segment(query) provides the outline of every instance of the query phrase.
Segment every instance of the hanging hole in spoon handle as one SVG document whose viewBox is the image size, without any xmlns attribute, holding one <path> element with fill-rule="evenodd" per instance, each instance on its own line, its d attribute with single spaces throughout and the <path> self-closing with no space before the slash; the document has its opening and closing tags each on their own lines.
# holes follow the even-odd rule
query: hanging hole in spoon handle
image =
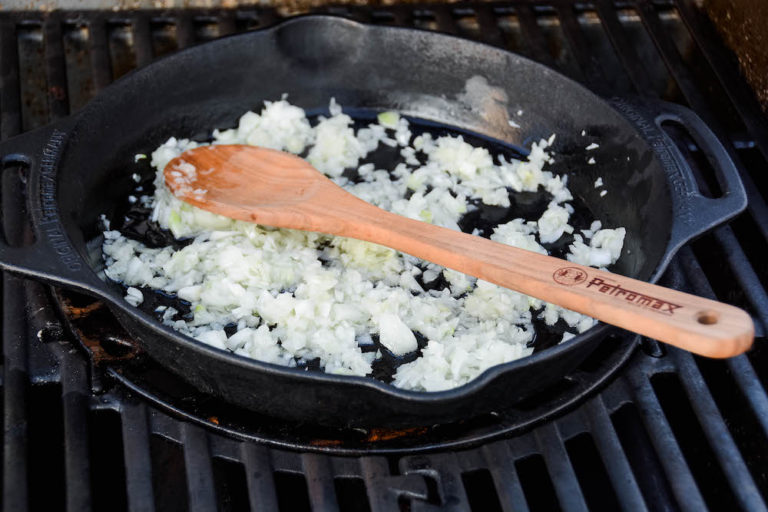
<svg viewBox="0 0 768 512">
<path fill-rule="evenodd" d="M 700 324 L 707 325 L 713 325 L 718 322 L 719 316 L 716 312 L 712 311 L 703 311 L 697 314 L 697 320 Z"/>
</svg>

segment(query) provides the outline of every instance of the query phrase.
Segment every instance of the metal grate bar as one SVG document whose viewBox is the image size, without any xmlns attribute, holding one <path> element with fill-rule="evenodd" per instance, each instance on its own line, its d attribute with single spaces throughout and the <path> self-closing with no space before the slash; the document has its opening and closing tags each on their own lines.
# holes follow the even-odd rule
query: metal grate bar
<svg viewBox="0 0 768 512">
<path fill-rule="evenodd" d="M 137 67 L 143 67 L 150 63 L 153 59 L 153 51 L 151 37 L 151 31 L 149 17 L 142 15 L 138 15 L 133 18 L 132 23 L 134 42 L 134 51 L 135 51 Z"/>
<path fill-rule="evenodd" d="M 219 36 L 223 36 L 233 34 L 237 31 L 236 23 L 236 19 L 233 11 L 224 11 L 218 18 Z"/>
<path fill-rule="evenodd" d="M 26 335 L 28 330 L 25 313 L 24 291 L 25 284 L 23 280 L 10 274 L 2 272 L 2 307 L 3 399 L 2 494 L 0 501 L 5 512 L 27 511 L 29 500 L 28 477 L 28 416 L 27 395 L 29 383 L 28 371 L 29 365 Z M 18 43 L 15 21 L 3 19 L 0 23 L 0 134 L 3 140 L 19 133 L 22 127 Z M 3 196 L 2 222 L 9 227 L 20 222 L 23 213 L 19 211 L 9 211 L 8 204 Z M 17 241 L 21 233 L 5 232 L 10 242 Z M 0 187 L 4 197 L 7 192 L 6 187 Z"/>
<path fill-rule="evenodd" d="M 585 404 L 585 410 L 591 433 L 616 494 L 624 510 L 640 512 L 647 509 L 643 496 L 611 421 L 603 400 L 600 395 Z"/>
<path fill-rule="evenodd" d="M 457 35 L 459 31 L 450 7 L 446 5 L 437 5 L 432 8 L 439 31 L 447 33 Z"/>
<path fill-rule="evenodd" d="M 632 372 L 627 377 L 633 389 L 636 404 L 646 429 L 652 442 L 679 506 L 685 511 L 696 512 L 708 509 L 706 505 L 673 433 L 647 376 Z"/>
<path fill-rule="evenodd" d="M 108 43 L 105 23 L 103 19 L 99 17 L 93 17 L 89 23 L 91 64 L 95 91 L 96 93 L 111 83 L 112 77 Z"/>
<path fill-rule="evenodd" d="M 195 38 L 193 21 L 191 15 L 183 14 L 176 19 L 176 37 L 179 50 L 193 45 L 195 42 Z"/>
<path fill-rule="evenodd" d="M 606 88 L 606 80 L 601 68 L 593 55 L 589 50 L 583 35 L 581 27 L 574 13 L 572 5 L 562 5 L 557 8 L 558 15 L 562 26 L 563 32 L 570 48 L 582 72 L 582 82 L 595 92 L 604 96 L 608 95 L 610 91 Z"/>
<path fill-rule="evenodd" d="M 554 422 L 540 426 L 534 433 L 540 452 L 543 456 L 562 510 L 568 512 L 587 511 L 587 505 L 580 486 L 558 430 Z"/>
<path fill-rule="evenodd" d="M 750 404 L 756 418 L 762 429 L 763 435 L 768 439 L 768 395 L 760 383 L 759 378 L 754 369 L 747 356 L 743 355 L 738 357 L 729 359 L 726 362 L 736 383 Z"/>
<path fill-rule="evenodd" d="M 757 145 L 764 157 L 768 160 L 768 124 L 762 114 L 760 106 L 756 100 L 753 92 L 743 80 L 729 53 L 719 42 L 720 38 L 711 27 L 709 20 L 705 19 L 698 8 L 692 5 L 691 0 L 675 0 L 681 17 L 700 50 L 709 62 L 712 69 Z"/>
<path fill-rule="evenodd" d="M 548 45 L 539 25 L 535 14 L 531 6 L 524 4 L 520 4 L 515 7 L 520 23 L 521 31 L 523 35 L 523 40 L 526 42 L 528 54 L 535 60 L 548 66 L 555 68 L 555 64 L 551 54 L 547 51 Z"/>
<path fill-rule="evenodd" d="M 743 168 L 738 160 L 735 161 L 740 172 L 740 177 L 746 191 L 748 200 L 748 204 L 747 208 L 751 215 L 760 233 L 765 240 L 768 240 L 768 205 L 762 196 L 760 191 L 748 172 L 744 172 Z"/>
<path fill-rule="evenodd" d="M 692 251 L 691 248 L 686 246 L 680 249 L 680 255 L 683 255 L 682 261 L 685 269 L 685 277 L 694 287 L 696 293 L 707 297 L 716 300 L 716 295 L 707 277 Z M 748 300 L 752 303 L 757 303 L 755 307 L 758 311 L 758 318 L 754 318 L 756 330 L 759 332 L 763 326 L 764 321 L 760 316 L 760 308 L 759 304 L 765 304 L 760 298 L 765 296 L 765 290 L 758 284 L 754 290 L 750 288 L 746 290 Z M 724 251 L 733 251 L 733 255 L 743 254 L 738 243 L 734 240 L 733 246 L 729 248 L 726 244 L 720 243 L 721 246 L 725 245 Z M 737 275 L 740 280 L 750 275 L 741 269 L 742 273 Z M 718 229 L 715 234 L 722 230 L 731 230 L 727 225 Z M 744 266 L 749 267 L 749 263 L 744 256 L 743 261 Z M 749 272 L 753 273 L 752 269 L 748 268 Z"/>
<path fill-rule="evenodd" d="M 491 7 L 486 4 L 480 4 L 476 9 L 478 24 L 480 28 L 480 33 L 485 43 L 504 48 L 505 44 L 504 39 L 494 15 Z"/>
<path fill-rule="evenodd" d="M 360 472 L 365 484 L 371 512 L 385 512 L 397 508 L 398 490 L 384 484 L 384 479 L 390 476 L 387 460 L 383 457 L 361 457 L 359 460 Z"/>
<path fill-rule="evenodd" d="M 506 442 L 498 442 L 482 446 L 481 452 L 494 481 L 495 487 L 504 512 L 529 512 L 529 508 L 514 464 L 512 455 Z"/>
<path fill-rule="evenodd" d="M 703 117 L 703 112 L 708 112 L 707 103 L 698 88 L 695 81 L 688 71 L 686 66 L 673 42 L 669 37 L 667 29 L 663 26 L 654 5 L 648 2 L 638 2 L 638 11 L 648 34 L 652 39 L 670 74 L 673 78 L 693 110 Z"/>
<path fill-rule="evenodd" d="M 732 373 L 736 382 L 750 406 L 766 437 L 768 438 L 768 396 L 752 366 L 747 356 L 741 356 L 726 360 L 726 364 L 732 369 Z M 696 260 L 690 247 L 683 247 L 679 253 L 688 268 L 686 274 L 689 280 L 693 284 L 695 293 L 710 298 L 714 299 L 715 295 L 703 271 Z M 760 286 L 759 291 L 766 293 Z M 726 227 L 718 230 L 730 229 Z"/>
<path fill-rule="evenodd" d="M 609 40 L 613 46 L 621 63 L 637 92 L 641 95 L 648 95 L 652 94 L 652 88 L 648 78 L 647 73 L 642 64 L 635 49 L 630 43 L 618 18 L 615 8 L 610 0 L 595 0 L 595 6 L 599 16 L 602 21 L 605 32 Z"/>
<path fill-rule="evenodd" d="M 67 484 L 66 497 L 66 509 L 70 512 L 86 512 L 91 510 L 90 473 L 90 461 L 88 440 L 87 399 L 89 388 L 85 364 L 81 359 L 73 357 L 69 354 L 65 354 L 62 363 L 62 394 L 64 429 L 65 461 L 65 472 Z"/>
<path fill-rule="evenodd" d="M 154 512 L 155 509 L 151 471 L 147 470 L 151 467 L 150 442 L 147 418 L 146 406 L 142 404 L 131 404 L 123 406 L 121 413 L 122 433 L 126 478 L 126 492 L 128 499 L 128 512 Z"/>
<path fill-rule="evenodd" d="M 406 475 L 422 475 L 435 481 L 437 485 L 437 490 L 442 510 L 449 512 L 454 511 L 458 512 L 468 510 L 469 504 L 461 477 L 456 453 L 439 453 L 428 456 L 414 456 L 404 457 L 400 462 L 400 467 Z M 414 512 L 433 509 L 434 507 L 421 501 L 417 501 L 411 504 Z"/>
<path fill-rule="evenodd" d="M 4 361 L 3 412 L 3 488 L 2 503 L 4 512 L 15 512 L 28 510 L 28 489 L 27 474 L 28 470 L 27 445 L 28 428 L 27 417 L 27 388 L 28 384 L 27 363 L 26 322 L 18 320 L 25 318 L 24 309 L 26 304 L 18 299 L 24 296 L 24 281 L 14 276 L 3 273 L 3 353 Z"/>
<path fill-rule="evenodd" d="M 259 11 L 259 26 L 262 27 L 270 26 L 280 20 L 281 18 L 274 8 L 264 8 Z"/>
<path fill-rule="evenodd" d="M 751 305 L 755 308 L 759 319 L 765 329 L 768 329 L 768 293 L 761 284 L 760 280 L 746 256 L 730 226 L 725 226 L 716 230 L 714 235 L 728 256 L 728 264 L 742 289 L 746 293 Z"/>
<path fill-rule="evenodd" d="M 365 484 L 371 512 L 386 512 L 398 509 L 398 501 L 399 497 L 414 499 L 426 499 L 428 494 L 424 480 L 418 477 L 391 475 L 387 461 L 384 457 L 361 457 L 359 461 L 360 471 Z"/>
<path fill-rule="evenodd" d="M 695 365 L 691 354 L 672 349 L 672 357 L 676 363 L 681 377 L 680 381 L 688 396 L 690 403 L 709 442 L 710 447 L 715 454 L 735 496 L 745 510 L 754 510 L 765 509 L 765 505 L 754 481 L 727 427 L 701 374 Z"/>
<path fill-rule="evenodd" d="M 214 487 L 213 473 L 207 437 L 207 433 L 199 427 L 185 421 L 181 426 L 181 434 L 184 450 L 184 458 L 187 482 L 187 490 L 189 501 L 189 512 L 205 512 L 216 510 L 216 493 Z"/>
<path fill-rule="evenodd" d="M 301 473 L 302 467 L 301 453 L 278 450 L 274 450 L 270 452 L 270 462 L 275 472 Z"/>
<path fill-rule="evenodd" d="M 250 506 L 252 510 L 277 510 L 277 501 L 273 473 L 268 450 L 263 446 L 245 442 L 241 444 L 241 457 L 245 471 Z"/>
<path fill-rule="evenodd" d="M 58 15 L 54 13 L 44 22 L 45 55 L 48 89 L 48 113 L 50 121 L 69 115 L 69 107 L 65 57 L 62 34 L 62 23 Z"/>
<path fill-rule="evenodd" d="M 302 467 L 306 478 L 310 502 L 313 510 L 320 511 L 337 512 L 338 508 L 336 495 L 334 486 L 332 469 L 329 458 L 325 455 L 313 454 L 301 454 Z"/>
<path fill-rule="evenodd" d="M 329 8 L 324 11 L 319 12 L 325 12 L 329 14 L 339 14 L 348 17 L 354 20 L 363 23 L 370 23 L 372 18 L 371 11 L 362 7 L 352 9 L 340 12 L 340 13 L 333 9 Z M 395 17 L 395 21 L 397 24 L 397 17 Z"/>
<path fill-rule="evenodd" d="M 413 10 L 405 6 L 392 6 L 392 12 L 394 16 L 394 20 L 396 25 L 409 27 L 413 27 Z"/>
<path fill-rule="evenodd" d="M 0 20 L 0 137 L 4 140 L 20 132 L 22 123 L 20 99 L 19 64 L 18 45 L 15 22 L 7 18 Z"/>
</svg>

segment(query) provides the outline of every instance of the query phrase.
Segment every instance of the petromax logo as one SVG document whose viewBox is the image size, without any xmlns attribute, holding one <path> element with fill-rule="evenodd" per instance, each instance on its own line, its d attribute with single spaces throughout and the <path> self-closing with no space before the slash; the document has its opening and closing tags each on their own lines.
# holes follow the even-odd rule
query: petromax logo
<svg viewBox="0 0 768 512">
<path fill-rule="evenodd" d="M 563 267 L 553 272 L 553 280 L 559 284 L 566 286 L 585 285 L 586 289 L 594 287 L 596 291 L 637 306 L 647 308 L 662 314 L 670 315 L 683 306 L 623 287 L 617 282 L 608 278 L 594 277 L 590 280 L 586 271 L 577 267 Z"/>
</svg>

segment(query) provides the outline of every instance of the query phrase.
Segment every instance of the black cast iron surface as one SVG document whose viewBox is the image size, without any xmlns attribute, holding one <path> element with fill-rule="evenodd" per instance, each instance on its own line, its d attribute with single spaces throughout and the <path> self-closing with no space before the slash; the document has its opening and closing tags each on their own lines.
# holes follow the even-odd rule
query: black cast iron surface
<svg viewBox="0 0 768 512">
<path fill-rule="evenodd" d="M 546 63 L 605 95 L 636 93 L 686 104 L 732 143 L 750 200 L 748 211 L 729 225 L 684 248 L 666 273 L 663 283 L 737 304 L 752 312 L 759 333 L 754 351 L 729 361 L 704 361 L 646 339 L 627 365 L 611 375 L 620 362 L 600 353 L 574 380 L 588 396 L 576 405 L 567 389 L 543 399 L 509 427 L 507 437 L 457 451 L 448 448 L 455 439 L 479 439 L 499 426 L 491 421 L 419 441 L 420 432 L 399 432 L 399 439 L 379 439 L 398 453 L 344 457 L 337 455 L 355 436 L 316 437 L 315 451 L 284 449 L 303 446 L 313 437 L 294 425 L 249 425 L 233 411 L 214 417 L 198 395 L 153 387 L 162 383 L 120 370 L 140 370 L 130 344 L 114 333 L 94 340 L 89 353 L 102 355 L 89 358 L 58 315 L 48 288 L 10 276 L 3 278 L 3 510 L 134 510 L 290 510 L 612 510 L 764 510 L 768 488 L 768 398 L 765 393 L 768 358 L 764 336 L 768 315 L 766 250 L 768 246 L 768 210 L 765 203 L 768 126 L 750 92 L 738 76 L 734 60 L 722 48 L 709 25 L 688 0 L 673 2 L 516 3 L 417 7 L 331 9 L 355 19 L 437 29 L 503 46 Z M 263 26 L 278 18 L 272 10 L 109 13 L 0 14 L 0 134 L 4 138 L 45 124 L 81 107 L 93 93 L 124 72 L 163 53 L 230 32 Z M 13 168 L 3 171 L 3 220 L 9 238 L 23 236 L 20 205 L 7 203 L 19 183 Z M 712 187 L 711 170 L 702 164 L 700 188 Z M 687 158 L 701 165 L 701 154 L 692 143 Z M 425 453 L 415 453 L 430 443 L 447 445 Z"/>
</svg>

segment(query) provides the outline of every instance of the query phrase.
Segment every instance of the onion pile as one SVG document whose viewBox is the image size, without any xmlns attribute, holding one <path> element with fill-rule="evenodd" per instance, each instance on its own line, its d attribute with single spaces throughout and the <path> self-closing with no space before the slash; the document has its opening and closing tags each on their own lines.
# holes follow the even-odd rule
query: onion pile
<svg viewBox="0 0 768 512">
<path fill-rule="evenodd" d="M 249 144 L 296 153 L 359 198 L 404 216 L 458 230 L 462 217 L 482 206 L 509 207 L 511 193 L 534 192 L 547 195 L 549 203 L 538 219 L 517 218 L 497 225 L 488 234 L 494 241 L 545 254 L 544 244 L 555 243 L 567 234 L 573 238 L 566 258 L 574 262 L 604 268 L 616 262 L 621 253 L 625 229 L 603 229 L 599 220 L 581 228 L 570 225 L 573 197 L 567 187 L 567 177 L 544 170 L 553 158 L 547 151 L 555 137 L 532 144 L 527 160 L 510 159 L 469 144 L 462 136 L 414 134 L 410 122 L 394 112 L 381 112 L 376 120 L 360 127 L 331 99 L 328 116 L 310 122 L 303 110 L 283 100 L 266 103 L 260 113 L 245 112 L 236 128 L 213 131 L 210 143 L 171 138 L 152 153 L 150 162 L 156 173 L 153 194 L 131 196 L 132 200 L 152 212 L 148 220 L 184 242 L 155 248 L 105 223 L 103 251 L 107 277 L 126 286 L 125 300 L 138 307 L 152 290 L 159 290 L 189 305 L 186 314 L 174 306 L 158 305 L 153 311 L 162 322 L 202 342 L 239 355 L 281 365 L 296 366 L 313 361 L 327 373 L 368 376 L 382 356 L 402 359 L 391 379 L 393 385 L 406 389 L 436 391 L 459 387 L 492 366 L 531 354 L 535 316 L 550 325 L 562 320 L 569 326 L 563 340 L 593 326 L 593 319 L 372 243 L 321 234 L 265 227 L 221 217 L 193 207 L 175 198 L 164 185 L 163 169 L 170 160 L 186 150 L 206 144 Z M 399 161 L 386 170 L 363 160 L 381 149 L 399 153 Z"/>
</svg>

